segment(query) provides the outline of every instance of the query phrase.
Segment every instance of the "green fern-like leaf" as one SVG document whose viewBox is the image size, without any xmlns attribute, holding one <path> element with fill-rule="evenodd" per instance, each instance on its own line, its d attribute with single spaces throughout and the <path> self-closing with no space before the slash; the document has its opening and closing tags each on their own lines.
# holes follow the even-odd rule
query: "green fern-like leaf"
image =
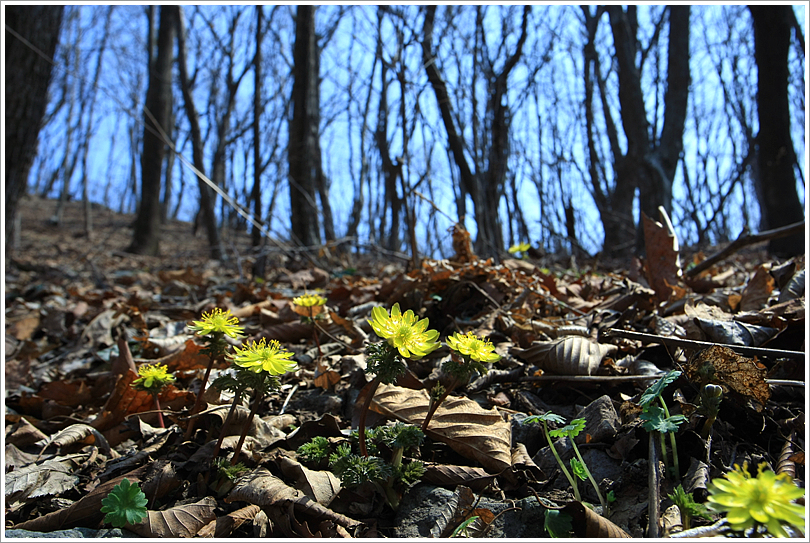
<svg viewBox="0 0 810 543">
<path fill-rule="evenodd" d="M 107 497 L 101 500 L 102 505 L 101 512 L 105 513 L 104 522 L 110 523 L 112 526 L 120 528 L 128 524 L 136 524 L 143 520 L 147 515 L 147 511 L 146 507 L 147 501 L 146 497 L 137 484 L 131 484 L 128 479 L 123 479 L 119 484 L 114 487 Z"/>
<path fill-rule="evenodd" d="M 644 407 L 649 404 L 657 398 L 660 397 L 666 387 L 677 379 L 681 374 L 681 372 L 677 370 L 672 370 L 665 375 L 648 388 L 642 395 L 638 403 L 639 407 Z"/>
</svg>

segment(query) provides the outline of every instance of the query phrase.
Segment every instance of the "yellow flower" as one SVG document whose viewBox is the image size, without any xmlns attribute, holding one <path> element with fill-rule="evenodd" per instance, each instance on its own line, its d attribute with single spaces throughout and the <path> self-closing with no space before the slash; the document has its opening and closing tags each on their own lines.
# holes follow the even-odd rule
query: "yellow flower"
<svg viewBox="0 0 810 543">
<path fill-rule="evenodd" d="M 138 370 L 139 378 L 135 379 L 131 384 L 135 389 L 147 391 L 151 393 L 157 393 L 165 386 L 175 381 L 175 377 L 167 372 L 167 366 L 159 364 L 150 365 L 145 363 Z"/>
<path fill-rule="evenodd" d="M 787 474 L 776 475 L 772 470 L 764 469 L 767 464 L 761 463 L 758 467 L 758 474 L 756 478 L 751 477 L 746 462 L 741 469 L 737 464 L 734 470 L 725 475 L 725 479 L 716 479 L 710 484 L 709 507 L 716 512 L 726 512 L 726 519 L 733 530 L 744 531 L 757 524 L 766 526 L 770 534 L 779 537 L 789 537 L 783 526 L 787 524 L 795 527 L 803 532 L 805 523 L 805 512 L 803 507 L 791 502 L 804 495 L 804 491 L 793 484 Z"/>
<path fill-rule="evenodd" d="M 437 330 L 426 330 L 429 323 L 428 319 L 419 319 L 411 309 L 402 314 L 398 302 L 391 309 L 390 316 L 384 308 L 377 306 L 372 309 L 372 318 L 368 321 L 377 335 L 382 338 L 387 340 L 390 345 L 398 349 L 401 357 L 417 359 L 425 356 L 439 347 L 440 343 L 436 341 L 439 335 Z"/>
<path fill-rule="evenodd" d="M 452 336 L 448 337 L 446 342 L 449 348 L 476 361 L 488 363 L 493 363 L 499 361 L 501 356 L 494 352 L 494 347 L 488 339 L 482 339 L 471 332 L 462 335 L 457 332 Z"/>
<path fill-rule="evenodd" d="M 292 308 L 295 313 L 307 317 L 313 317 L 321 313 L 327 300 L 320 295 L 312 294 L 307 294 L 292 299 L 293 306 Z"/>
<path fill-rule="evenodd" d="M 243 348 L 235 347 L 235 355 L 230 355 L 236 365 L 247 368 L 257 373 L 264 371 L 274 375 L 280 375 L 297 369 L 297 365 L 295 361 L 289 359 L 294 353 L 281 350 L 280 343 L 276 340 L 271 340 L 268 346 L 264 337 L 258 343 L 254 341 L 249 345 Z"/>
<path fill-rule="evenodd" d="M 223 310 L 218 307 L 206 314 L 204 311 L 202 320 L 198 321 L 193 321 L 193 325 L 188 326 L 191 330 L 195 331 L 197 335 L 204 336 L 214 334 L 223 334 L 233 338 L 237 338 L 244 332 L 244 328 L 238 325 L 238 319 L 232 315 L 230 310 Z"/>
</svg>

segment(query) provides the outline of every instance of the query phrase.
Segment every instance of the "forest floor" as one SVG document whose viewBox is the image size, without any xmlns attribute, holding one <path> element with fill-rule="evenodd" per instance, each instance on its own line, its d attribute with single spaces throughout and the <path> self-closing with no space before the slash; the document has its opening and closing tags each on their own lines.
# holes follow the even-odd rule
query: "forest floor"
<svg viewBox="0 0 810 543">
<path fill-rule="evenodd" d="M 804 256 L 781 262 L 768 256 L 762 245 L 746 248 L 691 278 L 676 271 L 705 256 L 673 252 L 665 235 L 651 227 L 647 238 L 652 268 L 608 269 L 594 260 L 510 258 L 499 263 L 475 257 L 462 230 L 454 233 L 455 259 L 424 261 L 409 271 L 407 259 L 383 254 L 338 256 L 325 250 L 310 255 L 277 245 L 269 249 L 263 277 L 253 277 L 255 258 L 244 233 L 226 239 L 227 263 L 209 261 L 203 236 L 193 237 L 190 224 L 174 221 L 163 227 L 160 258 L 126 254 L 134 217 L 93 206 L 93 237 L 86 237 L 81 203 L 68 202 L 60 227 L 51 225 L 55 201 L 25 198 L 19 247 L 5 266 L 5 527 L 7 536 L 81 528 L 86 535 L 115 534 L 131 537 L 450 537 L 666 537 L 690 525 L 670 496 L 680 484 L 696 501 L 691 527 L 720 526 L 706 532 L 734 535 L 727 526 L 715 525 L 725 514 L 701 510 L 715 481 L 746 461 L 754 474 L 762 461 L 804 489 L 806 342 Z M 452 383 L 442 367 L 455 357 L 445 344 L 420 360 L 405 360 L 408 371 L 393 384 L 377 384 L 367 370 L 367 345 L 379 341 L 368 322 L 375 305 L 390 311 L 395 303 L 429 321 L 441 341 L 458 331 L 490 340 L 500 360 L 455 388 L 434 413 L 421 444 L 405 449 L 401 469 L 424 463 L 419 482 L 403 482 L 392 466 L 396 446 L 381 429 L 397 422 L 421 426 L 430 406 L 430 389 Z M 188 325 L 215 307 L 230 310 L 245 330 L 245 340 L 277 340 L 296 360 L 297 370 L 279 376 L 279 386 L 252 404 L 250 393 L 227 420 L 234 395 L 209 383 L 230 371 L 228 362 L 215 363 L 200 412 L 191 413 L 209 360 Z M 329 454 L 358 453 L 355 431 L 367 402 L 370 454 L 382 459 L 362 466 L 394 474 L 356 485 L 331 473 L 327 459 L 319 460 L 300 448 L 318 438 Z M 111 533 L 100 503 L 124 479 L 139 486 L 147 500 L 147 517 Z M 158 395 L 165 428 L 161 426 L 152 395 L 131 386 L 142 364 L 164 364 L 177 380 Z M 313 326 L 295 313 L 292 299 L 307 293 L 325 297 L 326 317 Z M 671 419 L 665 440 L 644 428 L 655 407 L 664 403 Z M 585 463 L 599 492 L 585 475 L 573 488 L 550 449 L 550 441 L 568 469 Z M 238 448 L 242 471 L 219 468 L 212 460 L 218 436 L 225 435 L 218 457 L 230 460 Z M 713 384 L 722 388 L 722 398 L 710 424 Z M 545 435 L 542 423 L 527 417 L 544 416 L 561 437 Z M 641 399 L 645 391 L 659 395 L 651 404 Z M 244 445 L 236 444 L 246 426 Z"/>
</svg>

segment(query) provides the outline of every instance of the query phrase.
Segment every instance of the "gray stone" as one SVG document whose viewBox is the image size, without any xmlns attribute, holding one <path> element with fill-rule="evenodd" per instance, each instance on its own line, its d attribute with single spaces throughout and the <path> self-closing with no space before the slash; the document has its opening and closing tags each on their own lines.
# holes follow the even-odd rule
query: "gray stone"
<svg viewBox="0 0 810 543">
<path fill-rule="evenodd" d="M 590 436 L 590 442 L 595 443 L 599 443 L 610 442 L 615 436 L 621 426 L 621 422 L 617 413 L 609 396 L 604 395 L 592 402 L 578 413 L 575 418 L 584 418 L 586 422 L 585 430 L 580 433 L 575 439 L 577 445 L 583 445 L 586 441 L 586 434 Z"/>
<path fill-rule="evenodd" d="M 395 523 L 394 536 L 400 538 L 409 538 L 413 537 L 426 538 L 437 537 L 446 525 L 454 510 L 456 498 L 455 493 L 443 488 L 422 483 L 415 486 L 406 493 L 399 509 Z M 505 538 L 548 537 L 543 528 L 545 510 L 534 497 L 504 502 L 482 497 L 476 507 L 491 510 L 497 517 L 484 536 L 488 538 Z M 498 517 L 499 513 L 512 508 L 516 509 L 507 511 Z"/>
<path fill-rule="evenodd" d="M 4 538 L 66 538 L 70 539 L 91 538 L 95 539 L 100 538 L 124 538 L 131 539 L 140 537 L 136 534 L 127 530 L 119 528 L 106 528 L 99 530 L 84 528 L 74 528 L 72 529 L 61 530 L 50 532 L 39 532 L 20 529 L 5 529 Z"/>
</svg>

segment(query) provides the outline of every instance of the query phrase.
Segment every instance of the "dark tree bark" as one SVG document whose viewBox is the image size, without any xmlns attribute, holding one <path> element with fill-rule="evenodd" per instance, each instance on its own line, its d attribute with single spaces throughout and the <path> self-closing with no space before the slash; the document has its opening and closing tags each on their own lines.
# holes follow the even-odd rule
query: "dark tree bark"
<svg viewBox="0 0 810 543">
<path fill-rule="evenodd" d="M 611 5 L 606 8 L 612 29 L 619 77 L 619 97 L 622 127 L 627 140 L 627 151 L 623 155 L 618 149 L 618 142 L 612 139 L 616 185 L 609 198 L 609 209 L 601 211 L 605 233 L 604 251 L 617 255 L 626 255 L 633 244 L 633 230 L 622 224 L 617 224 L 619 220 L 626 221 L 632 207 L 634 191 L 639 188 L 639 210 L 651 217 L 658 217 L 657 206 L 663 206 L 667 213 L 671 212 L 672 188 L 673 179 L 683 146 L 682 138 L 686 115 L 690 80 L 689 63 L 689 6 L 668 6 L 670 21 L 668 50 L 667 87 L 664 98 L 664 121 L 660 136 L 652 133 L 647 116 L 641 82 L 641 71 L 636 61 L 640 45 L 636 34 L 638 27 L 636 8 L 632 5 L 625 11 L 621 6 Z M 640 225 L 636 230 L 636 251 L 644 248 Z"/>
<path fill-rule="evenodd" d="M 504 252 L 503 233 L 499 213 L 499 204 L 504 193 L 509 154 L 510 109 L 505 100 L 509 75 L 521 57 L 527 34 L 528 18 L 531 8 L 525 5 L 522 17 L 521 33 L 513 53 L 509 55 L 500 71 L 495 71 L 490 60 L 486 59 L 483 70 L 487 85 L 486 121 L 482 130 L 488 134 L 489 146 L 482 161 L 487 164 L 476 164 L 475 173 L 464 155 L 464 143 L 455 126 L 447 87 L 437 66 L 432 44 L 436 5 L 426 7 L 422 46 L 423 62 L 428 78 L 437 100 L 444 125 L 448 135 L 448 144 L 459 171 L 462 191 L 470 195 L 473 202 L 478 234 L 475 243 L 476 253 L 486 256 L 498 256 Z"/>
<path fill-rule="evenodd" d="M 197 110 L 193 98 L 187 67 L 184 14 L 178 6 L 169 6 L 177 9 L 178 47 L 178 61 L 182 95 L 184 100 L 184 108 L 189 121 L 192 143 L 192 157 L 195 168 L 201 173 L 205 173 L 203 143 Z M 200 210 L 206 231 L 212 259 L 220 260 L 224 254 L 218 229 L 216 223 L 212 190 L 205 181 L 196 175 L 200 196 Z"/>
<path fill-rule="evenodd" d="M 15 223 L 19 199 L 25 193 L 29 172 L 36 154 L 38 136 L 47 105 L 48 96 L 47 92 L 52 70 L 51 62 L 59 39 L 64 6 L 38 6 L 18 5 L 6 7 L 5 58 L 5 193 L 5 236 L 7 257 L 13 252 L 16 233 Z M 31 46 L 39 50 L 47 59 L 39 55 Z"/>
<path fill-rule="evenodd" d="M 291 208 L 291 229 L 294 240 L 306 247 L 320 244 L 320 223 L 316 195 L 316 186 L 320 168 L 319 127 L 319 97 L 318 48 L 315 30 L 315 6 L 301 6 L 297 7 L 293 73 L 294 79 L 292 92 L 293 114 L 290 130 L 288 149 L 289 173 L 289 188 Z"/>
<path fill-rule="evenodd" d="M 797 193 L 794 169 L 796 157 L 790 131 L 791 124 L 788 91 L 788 53 L 791 39 L 793 6 L 763 5 L 749 7 L 753 19 L 756 63 L 758 68 L 757 83 L 757 104 L 759 124 L 759 132 L 757 137 L 759 174 L 756 178 L 761 214 L 761 230 L 769 230 L 804 220 L 804 213 Z M 805 233 L 771 240 L 768 249 L 776 255 L 789 256 L 804 253 Z"/>
<path fill-rule="evenodd" d="M 159 252 L 160 228 L 160 204 L 162 167 L 166 151 L 166 146 L 161 135 L 170 133 L 171 108 L 172 90 L 171 85 L 173 49 L 176 28 L 177 6 L 162 6 L 160 10 L 158 34 L 158 50 L 153 67 L 149 74 L 149 81 L 145 106 L 149 113 L 145 111 L 144 120 L 143 150 L 141 160 L 141 201 L 134 225 L 133 241 L 126 250 L 131 253 L 157 256 Z"/>
<path fill-rule="evenodd" d="M 256 5 L 256 27 L 255 42 L 256 52 L 254 58 L 254 85 L 253 108 L 253 184 L 251 195 L 254 207 L 254 217 L 257 222 L 262 223 L 261 204 L 261 138 L 260 133 L 262 74 L 261 69 L 262 53 L 261 49 L 263 34 L 262 22 L 263 16 L 263 5 Z M 253 247 L 258 247 L 261 243 L 261 229 L 256 225 L 252 225 L 251 242 Z"/>
</svg>

